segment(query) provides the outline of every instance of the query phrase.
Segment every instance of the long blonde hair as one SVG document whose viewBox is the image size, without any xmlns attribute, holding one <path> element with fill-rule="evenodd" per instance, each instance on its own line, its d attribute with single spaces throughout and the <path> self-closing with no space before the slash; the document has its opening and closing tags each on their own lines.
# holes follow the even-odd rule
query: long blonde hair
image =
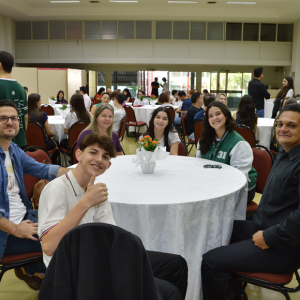
<svg viewBox="0 0 300 300">
<path fill-rule="evenodd" d="M 94 133 L 99 133 L 98 130 L 97 123 L 97 119 L 101 112 L 105 109 L 112 111 L 112 117 L 114 117 L 114 109 L 110 104 L 104 103 L 100 103 L 102 104 L 99 104 L 94 113 L 92 120 L 90 124 L 85 130 L 90 130 Z M 107 130 L 107 135 L 112 138 L 113 120 L 112 123 L 108 129 Z"/>
</svg>

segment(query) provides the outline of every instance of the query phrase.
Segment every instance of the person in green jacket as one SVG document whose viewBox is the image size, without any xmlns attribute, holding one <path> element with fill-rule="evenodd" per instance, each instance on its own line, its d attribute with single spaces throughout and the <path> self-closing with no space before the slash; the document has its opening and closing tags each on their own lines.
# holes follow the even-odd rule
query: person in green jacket
<svg viewBox="0 0 300 300">
<path fill-rule="evenodd" d="M 255 195 L 257 175 L 256 170 L 252 167 L 253 157 L 252 149 L 247 141 L 234 130 L 235 126 L 235 122 L 232 117 L 229 109 L 223 103 L 215 101 L 208 106 L 207 110 L 202 122 L 203 130 L 202 134 L 198 143 L 196 157 L 207 159 L 226 164 L 234 167 L 240 170 L 246 176 L 248 183 L 248 197 L 247 204 L 251 203 Z"/>
</svg>

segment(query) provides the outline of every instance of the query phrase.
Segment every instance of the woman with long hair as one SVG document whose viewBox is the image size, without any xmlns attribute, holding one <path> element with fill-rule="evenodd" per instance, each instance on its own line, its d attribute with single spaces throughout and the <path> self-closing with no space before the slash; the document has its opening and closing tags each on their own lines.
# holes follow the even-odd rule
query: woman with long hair
<svg viewBox="0 0 300 300">
<path fill-rule="evenodd" d="M 208 105 L 207 109 L 202 122 L 203 130 L 198 145 L 196 157 L 202 158 L 230 165 L 240 170 L 246 176 L 248 184 L 248 197 L 247 204 L 251 203 L 255 195 L 257 172 L 252 166 L 253 156 L 252 150 L 248 142 L 247 142 L 234 130 L 235 124 L 230 111 L 222 102 L 215 101 Z"/>
<path fill-rule="evenodd" d="M 131 97 L 132 97 L 130 92 L 129 89 L 125 88 L 123 91 L 124 98 L 124 102 L 130 102 Z"/>
<path fill-rule="evenodd" d="M 101 96 L 101 103 L 98 103 L 92 106 L 91 110 L 91 114 L 93 115 L 97 107 L 102 103 L 110 103 L 111 105 L 113 104 L 109 102 L 111 101 L 111 95 L 109 93 L 105 92 L 103 92 Z"/>
<path fill-rule="evenodd" d="M 57 94 L 57 102 L 54 104 L 68 104 L 68 102 L 65 98 L 64 100 L 64 94 L 63 90 L 60 90 Z"/>
<path fill-rule="evenodd" d="M 253 99 L 250 95 L 244 95 L 241 99 L 240 104 L 239 102 L 238 110 L 237 112 L 233 114 L 233 118 L 235 121 L 237 125 L 244 125 L 249 127 L 254 131 L 252 132 L 256 133 L 258 116 L 257 116 L 255 111 L 256 111 Z"/>
<path fill-rule="evenodd" d="M 100 100 L 102 96 L 102 95 L 105 91 L 105 88 L 101 87 L 98 91 L 94 97 L 95 100 Z"/>
<path fill-rule="evenodd" d="M 218 95 L 216 101 L 217 101 L 221 102 L 227 106 L 227 99 L 226 94 L 221 93 L 219 94 Z"/>
<path fill-rule="evenodd" d="M 70 103 L 72 110 L 66 115 L 64 125 L 64 133 L 69 135 L 69 131 L 73 124 L 80 120 L 84 120 L 89 122 L 90 124 L 91 120 L 91 115 L 86 109 L 84 102 L 83 96 L 80 94 L 74 94 L 71 98 Z M 60 146 L 64 148 L 65 149 L 67 149 L 68 145 L 68 139 L 65 139 L 61 141 Z"/>
<path fill-rule="evenodd" d="M 165 93 L 161 93 L 158 97 L 158 102 L 156 103 L 157 105 L 166 106 L 171 106 L 170 104 L 170 100 L 168 95 Z"/>
<path fill-rule="evenodd" d="M 177 131 L 174 130 L 172 125 L 171 116 L 168 108 L 161 106 L 154 111 L 150 120 L 149 124 L 149 128 L 140 138 L 140 140 L 145 136 L 149 135 L 152 139 L 158 139 L 160 142 L 160 146 L 166 147 L 167 152 L 170 152 L 170 155 L 178 155 L 178 148 L 181 141 L 180 140 Z"/>
<path fill-rule="evenodd" d="M 33 93 L 28 96 L 28 120 L 36 122 L 40 124 L 43 130 L 45 138 L 45 142 L 47 150 L 52 150 L 57 147 L 58 143 L 58 142 L 52 139 L 53 135 L 53 133 L 48 122 L 48 117 L 46 113 L 40 110 L 41 104 L 42 104 L 40 95 L 36 93 Z M 56 163 L 57 156 L 51 156 L 52 163 Z"/>
<path fill-rule="evenodd" d="M 122 148 L 119 139 L 118 134 L 113 131 L 114 108 L 109 104 L 105 103 L 101 103 L 96 109 L 93 116 L 92 120 L 89 126 L 83 131 L 81 133 L 78 138 L 77 143 L 78 149 L 82 140 L 85 136 L 92 133 L 96 133 L 107 136 L 111 138 L 113 142 L 115 150 L 117 155 L 122 155 Z"/>
<path fill-rule="evenodd" d="M 275 118 L 279 110 L 280 104 L 283 100 L 284 99 L 293 98 L 295 95 L 294 89 L 294 85 L 292 77 L 288 76 L 285 76 L 282 83 L 283 86 L 278 93 L 275 98 L 274 105 L 272 113 L 272 118 Z M 282 104 L 281 108 L 283 106 Z"/>
</svg>

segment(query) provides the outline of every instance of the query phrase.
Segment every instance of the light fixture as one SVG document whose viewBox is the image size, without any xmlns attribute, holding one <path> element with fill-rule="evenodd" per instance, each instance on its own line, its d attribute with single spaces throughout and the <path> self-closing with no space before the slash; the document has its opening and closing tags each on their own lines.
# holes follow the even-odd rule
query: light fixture
<svg viewBox="0 0 300 300">
<path fill-rule="evenodd" d="M 140 1 L 128 0 L 129 1 L 123 0 L 109 0 L 109 2 L 115 3 L 113 2 L 120 3 L 137 3 Z"/>
<path fill-rule="evenodd" d="M 77 1 L 72 0 L 68 1 L 49 1 L 52 3 L 80 3 L 80 1 Z"/>
<path fill-rule="evenodd" d="M 198 3 L 198 1 L 168 1 L 168 3 L 182 3 L 180 4 L 184 3 L 193 4 Z"/>
<path fill-rule="evenodd" d="M 227 2 L 227 4 L 247 4 L 249 5 L 253 4 L 257 4 L 257 2 Z"/>
</svg>

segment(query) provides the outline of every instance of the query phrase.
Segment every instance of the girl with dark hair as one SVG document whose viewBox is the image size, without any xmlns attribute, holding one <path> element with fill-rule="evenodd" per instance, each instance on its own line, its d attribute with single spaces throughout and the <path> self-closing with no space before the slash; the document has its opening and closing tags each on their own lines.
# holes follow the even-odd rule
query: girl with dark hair
<svg viewBox="0 0 300 300">
<path fill-rule="evenodd" d="M 257 172 L 252 166 L 253 156 L 252 150 L 248 142 L 247 142 L 234 130 L 235 124 L 230 111 L 225 104 L 215 101 L 208 106 L 202 122 L 203 130 L 198 146 L 196 157 L 207 159 L 233 166 L 243 172 L 247 179 L 248 185 L 248 197 L 247 204 L 251 203 L 255 195 Z"/>
<path fill-rule="evenodd" d="M 257 121 L 258 117 L 255 112 L 255 107 L 253 99 L 250 95 L 244 95 L 241 99 L 240 104 L 239 102 L 238 110 L 237 112 L 233 114 L 233 118 L 235 121 L 237 125 L 244 125 L 250 127 L 256 134 L 257 125 Z"/>
<path fill-rule="evenodd" d="M 129 89 L 125 88 L 123 91 L 124 98 L 124 102 L 130 102 L 131 97 L 132 97 L 130 92 Z"/>
<path fill-rule="evenodd" d="M 105 91 L 105 88 L 101 87 L 98 91 L 94 97 L 95 100 L 101 100 L 102 95 Z"/>
<path fill-rule="evenodd" d="M 123 106 L 124 102 L 124 95 L 120 93 L 119 93 L 114 96 L 113 104 L 115 108 L 114 114 L 113 125 L 113 132 L 118 133 L 120 125 L 120 123 L 122 119 L 125 115 L 126 114 L 125 110 Z"/>
<path fill-rule="evenodd" d="M 28 96 L 28 120 L 36 122 L 40 124 L 44 132 L 46 146 L 47 150 L 51 150 L 55 148 L 58 144 L 58 142 L 50 138 L 53 137 L 53 133 L 51 129 L 50 128 L 48 121 L 48 117 L 46 113 L 40 110 L 41 104 L 42 104 L 40 95 L 35 93 L 33 93 Z M 51 157 L 52 163 L 56 163 L 57 156 L 55 157 L 53 156 Z"/>
<path fill-rule="evenodd" d="M 61 90 L 60 90 L 57 95 L 57 100 L 56 104 L 68 104 L 68 102 L 65 98 L 64 100 L 64 92 Z"/>
<path fill-rule="evenodd" d="M 144 136 L 149 135 L 153 139 L 158 139 L 160 142 L 160 146 L 166 147 L 167 152 L 170 152 L 170 155 L 178 155 L 178 147 L 181 141 L 180 140 L 177 131 L 174 130 L 172 126 L 171 116 L 168 108 L 164 107 L 158 107 L 153 113 L 151 119 L 149 123 L 149 129 L 140 137 L 140 141 Z"/>
<path fill-rule="evenodd" d="M 94 113 L 97 107 L 102 103 L 107 103 L 112 105 L 113 107 L 113 103 L 111 103 L 111 97 L 109 93 L 105 92 L 103 92 L 101 96 L 101 102 L 96 104 L 97 105 L 93 105 L 91 109 L 91 115 L 94 115 Z"/>
<path fill-rule="evenodd" d="M 288 77 L 284 77 L 282 84 L 283 86 L 281 90 L 278 93 L 275 98 L 274 105 L 272 113 L 272 118 L 275 118 L 279 110 L 280 105 L 283 100 L 284 99 L 293 98 L 295 95 L 294 89 L 294 85 L 292 77 L 286 76 Z M 280 106 L 283 107 L 283 105 Z"/>
</svg>

